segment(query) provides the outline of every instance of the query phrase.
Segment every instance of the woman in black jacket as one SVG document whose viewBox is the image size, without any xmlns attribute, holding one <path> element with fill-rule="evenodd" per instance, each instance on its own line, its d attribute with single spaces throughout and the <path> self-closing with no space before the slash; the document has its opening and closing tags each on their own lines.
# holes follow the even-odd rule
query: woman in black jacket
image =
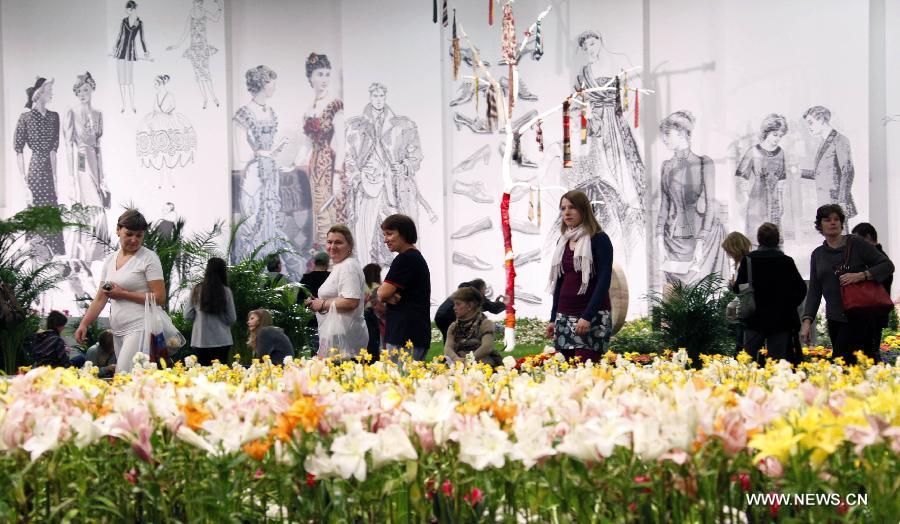
<svg viewBox="0 0 900 524">
<path fill-rule="evenodd" d="M 761 348 L 766 348 L 770 359 L 787 359 L 793 348 L 793 340 L 800 327 L 798 309 L 806 295 L 806 285 L 792 258 L 786 255 L 779 249 L 780 235 L 776 225 L 766 222 L 759 227 L 757 233 L 758 249 L 747 254 L 741 262 L 733 290 L 737 293 L 741 284 L 750 283 L 753 287 L 756 307 L 754 315 L 744 321 L 744 349 L 756 359 Z"/>
</svg>

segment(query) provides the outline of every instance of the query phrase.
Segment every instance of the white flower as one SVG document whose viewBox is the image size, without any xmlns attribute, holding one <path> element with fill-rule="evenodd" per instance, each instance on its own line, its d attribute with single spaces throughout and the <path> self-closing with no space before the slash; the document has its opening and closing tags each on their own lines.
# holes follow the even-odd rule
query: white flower
<svg viewBox="0 0 900 524">
<path fill-rule="evenodd" d="M 327 452 L 324 448 L 321 443 L 317 443 L 314 453 L 307 456 L 304 462 L 304 469 L 309 473 L 321 478 L 330 476 L 335 473 L 335 467 L 331 460 Z"/>
<path fill-rule="evenodd" d="M 96 442 L 102 435 L 101 428 L 95 423 L 93 418 L 90 413 L 84 412 L 80 412 L 79 414 L 68 419 L 69 426 L 74 430 L 75 434 L 74 442 L 79 449 L 83 448 Z"/>
<path fill-rule="evenodd" d="M 349 479 L 351 476 L 362 482 L 366 479 L 366 453 L 376 445 L 378 440 L 375 434 L 363 430 L 358 420 L 347 421 L 347 433 L 336 438 L 331 446 L 332 455 L 331 460 L 335 470 L 342 478 Z"/>
<path fill-rule="evenodd" d="M 505 368 L 509 370 L 511 370 L 515 368 L 516 364 L 516 360 L 513 356 L 509 355 L 507 355 L 502 359 L 502 363 Z"/>
<path fill-rule="evenodd" d="M 140 366 L 138 365 L 142 366 L 149 362 L 149 357 L 146 353 L 138 352 L 133 356 L 132 361 L 135 367 Z"/>
<path fill-rule="evenodd" d="M 556 447 L 558 451 L 583 461 L 596 461 L 603 457 L 610 457 L 616 446 L 627 446 L 629 429 L 624 419 L 608 420 L 602 423 L 597 419 L 592 419 L 587 422 L 578 425 L 564 436 L 562 443 Z"/>
<path fill-rule="evenodd" d="M 505 456 L 510 448 L 510 444 L 507 433 L 500 429 L 496 420 L 482 412 L 478 423 L 471 430 L 460 432 L 458 439 L 460 447 L 459 456 L 461 462 L 468 464 L 478 471 L 484 470 L 488 465 L 497 468 L 502 468 L 505 462 Z"/>
<path fill-rule="evenodd" d="M 393 424 L 380 430 L 375 434 L 377 438 L 377 442 L 372 449 L 373 467 L 378 468 L 387 463 L 402 460 L 416 460 L 418 456 L 411 442 L 407 433 L 400 426 Z"/>
<path fill-rule="evenodd" d="M 476 361 L 474 354 L 474 352 L 470 352 L 465 355 L 465 361 L 468 366 L 474 365 Z"/>
<path fill-rule="evenodd" d="M 718 522 L 733 524 L 748 524 L 748 519 L 745 513 L 736 508 L 728 506 L 723 506 L 723 513 L 726 517 Z"/>
<path fill-rule="evenodd" d="M 187 426 L 181 425 L 176 433 L 177 437 L 185 442 L 205 451 L 211 455 L 216 456 L 221 455 L 211 444 Z"/>
<path fill-rule="evenodd" d="M 202 427 L 208 434 L 208 440 L 213 445 L 220 444 L 223 454 L 229 454 L 239 451 L 243 444 L 266 436 L 268 432 L 265 428 L 254 425 L 252 421 L 246 418 L 242 421 L 234 412 L 225 412 L 219 417 L 204 421 Z"/>
<path fill-rule="evenodd" d="M 536 464 L 538 460 L 556 454 L 556 450 L 552 447 L 553 431 L 552 426 L 545 426 L 543 417 L 532 414 L 516 416 L 514 427 L 516 440 L 510 451 L 510 457 L 521 462 L 525 468 L 529 469 Z"/>
<path fill-rule="evenodd" d="M 35 425 L 34 432 L 30 438 L 23 443 L 22 448 L 30 453 L 32 462 L 36 460 L 45 452 L 59 447 L 59 439 L 62 427 L 62 420 L 60 416 L 53 416 L 43 422 Z"/>
<path fill-rule="evenodd" d="M 454 399 L 452 392 L 441 388 L 431 395 L 424 387 L 420 387 L 412 400 L 404 401 L 403 406 L 410 415 L 411 422 L 433 427 L 435 444 L 440 445 L 444 443 L 448 432 L 446 427 L 449 420 L 454 416 L 457 403 Z"/>
<path fill-rule="evenodd" d="M 189 369 L 192 368 L 197 367 L 199 366 L 197 357 L 194 355 L 190 355 L 186 357 L 185 356 L 184 363 L 185 367 Z"/>
</svg>

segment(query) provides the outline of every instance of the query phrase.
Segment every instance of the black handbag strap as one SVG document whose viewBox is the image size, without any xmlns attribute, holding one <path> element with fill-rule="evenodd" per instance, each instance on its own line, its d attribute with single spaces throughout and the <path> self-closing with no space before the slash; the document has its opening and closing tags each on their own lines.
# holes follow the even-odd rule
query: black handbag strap
<svg viewBox="0 0 900 524">
<path fill-rule="evenodd" d="M 752 266 L 752 260 L 749 254 L 744 256 L 747 262 L 748 278 L 748 283 L 751 288 L 753 287 Z"/>
</svg>

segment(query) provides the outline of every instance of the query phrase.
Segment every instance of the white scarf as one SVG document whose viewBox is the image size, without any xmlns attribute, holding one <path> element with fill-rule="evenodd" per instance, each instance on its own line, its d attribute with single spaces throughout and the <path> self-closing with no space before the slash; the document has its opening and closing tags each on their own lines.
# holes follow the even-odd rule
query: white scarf
<svg viewBox="0 0 900 524">
<path fill-rule="evenodd" d="M 548 291 L 551 295 L 555 290 L 557 280 L 562 274 L 562 258 L 565 250 L 570 241 L 576 241 L 573 262 L 575 271 L 581 273 L 582 282 L 577 294 L 584 294 L 587 290 L 588 284 L 593 272 L 593 263 L 591 245 L 591 237 L 587 235 L 583 225 L 573 228 L 569 228 L 562 235 L 553 254 Z"/>
</svg>

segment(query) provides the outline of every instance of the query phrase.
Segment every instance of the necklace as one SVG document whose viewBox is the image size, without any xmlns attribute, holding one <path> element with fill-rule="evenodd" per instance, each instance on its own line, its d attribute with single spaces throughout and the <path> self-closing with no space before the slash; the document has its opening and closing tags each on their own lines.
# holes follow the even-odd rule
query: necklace
<svg viewBox="0 0 900 524">
<path fill-rule="evenodd" d="M 251 99 L 251 102 L 259 106 L 264 113 L 267 112 L 267 104 L 261 103 L 255 100 L 256 99 Z"/>
</svg>

